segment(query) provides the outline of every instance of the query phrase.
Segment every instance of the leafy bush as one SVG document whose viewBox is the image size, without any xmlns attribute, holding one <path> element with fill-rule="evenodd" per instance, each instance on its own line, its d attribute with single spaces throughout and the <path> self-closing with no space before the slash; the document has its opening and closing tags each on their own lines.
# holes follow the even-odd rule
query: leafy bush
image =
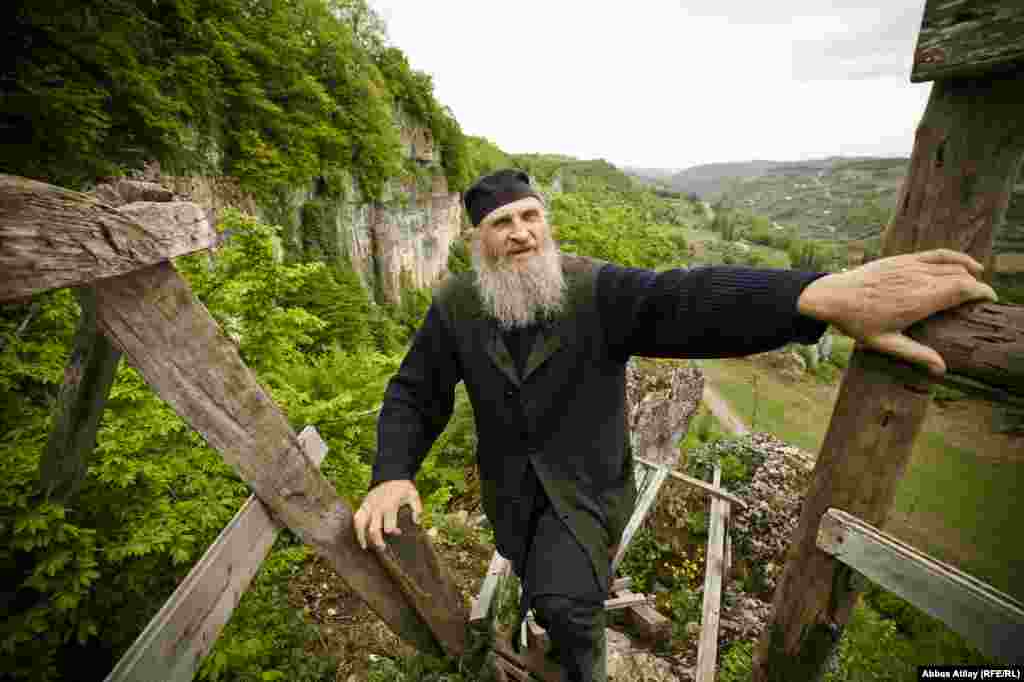
<svg viewBox="0 0 1024 682">
<path fill-rule="evenodd" d="M 735 640 L 723 653 L 717 676 L 718 682 L 747 682 L 751 677 L 754 646 L 754 642 L 747 640 Z"/>
</svg>

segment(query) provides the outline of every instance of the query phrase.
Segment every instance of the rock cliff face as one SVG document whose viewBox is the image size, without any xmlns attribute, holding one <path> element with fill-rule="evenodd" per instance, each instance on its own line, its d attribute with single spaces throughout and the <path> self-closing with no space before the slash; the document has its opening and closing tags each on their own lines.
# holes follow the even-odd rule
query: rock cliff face
<svg viewBox="0 0 1024 682">
<path fill-rule="evenodd" d="M 449 247 L 460 234 L 462 211 L 459 192 L 450 192 L 441 164 L 441 153 L 435 147 L 430 131 L 398 110 L 395 115 L 405 156 L 417 169 L 417 178 L 410 181 L 390 180 L 380 201 L 366 201 L 354 179 L 344 178 L 345 193 L 342 197 L 328 197 L 323 179 L 315 180 L 271 205 L 259 205 L 242 191 L 233 178 L 204 176 L 172 177 L 160 175 L 158 166 L 147 167 L 144 179 L 159 182 L 180 195 L 205 207 L 212 221 L 226 208 L 234 208 L 257 215 L 263 220 L 283 226 L 282 241 L 283 253 L 289 256 L 341 264 L 350 262 L 377 303 L 398 303 L 403 282 L 416 287 L 429 287 L 445 273 Z"/>
</svg>

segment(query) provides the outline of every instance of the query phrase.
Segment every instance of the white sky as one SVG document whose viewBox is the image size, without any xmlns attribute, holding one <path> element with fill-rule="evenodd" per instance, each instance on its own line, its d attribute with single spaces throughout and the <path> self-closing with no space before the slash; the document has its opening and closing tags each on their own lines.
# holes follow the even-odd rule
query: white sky
<svg viewBox="0 0 1024 682">
<path fill-rule="evenodd" d="M 414 68 L 432 74 L 437 98 L 451 109 L 466 133 L 486 137 L 510 153 L 561 153 L 584 159 L 603 158 L 619 166 L 676 168 L 721 161 L 813 159 L 833 155 L 910 156 L 914 130 L 924 110 L 931 84 L 909 84 L 912 59 L 925 0 L 635 0 L 626 3 L 601 0 L 369 0 L 387 24 L 390 42 L 405 52 Z"/>
</svg>

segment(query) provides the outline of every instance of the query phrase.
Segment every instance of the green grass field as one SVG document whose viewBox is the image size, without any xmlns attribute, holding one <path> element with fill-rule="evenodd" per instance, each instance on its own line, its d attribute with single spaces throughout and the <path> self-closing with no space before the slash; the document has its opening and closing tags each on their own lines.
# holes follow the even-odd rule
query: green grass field
<svg viewBox="0 0 1024 682">
<path fill-rule="evenodd" d="M 947 561 L 1024 601 L 1024 551 L 1019 524 L 1024 518 L 1024 495 L 1017 494 L 1024 481 L 1024 458 L 1016 441 L 987 434 L 983 428 L 974 428 L 957 440 L 951 432 L 972 421 L 968 414 L 955 423 L 933 406 L 917 440 L 909 467 L 898 489 L 894 507 L 887 530 L 938 558 Z M 831 418 L 835 390 L 812 377 L 790 384 L 771 371 L 746 360 L 714 360 L 701 363 L 710 381 L 748 424 L 753 422 L 755 398 L 752 376 L 757 375 L 756 430 L 765 431 L 817 455 Z M 988 409 L 983 403 L 972 403 L 977 411 Z"/>
</svg>

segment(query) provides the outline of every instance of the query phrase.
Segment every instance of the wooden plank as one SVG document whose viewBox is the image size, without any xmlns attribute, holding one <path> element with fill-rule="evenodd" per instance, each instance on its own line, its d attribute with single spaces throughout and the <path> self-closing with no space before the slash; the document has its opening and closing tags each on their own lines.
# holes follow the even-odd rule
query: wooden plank
<svg viewBox="0 0 1024 682">
<path fill-rule="evenodd" d="M 656 499 L 658 493 L 668 474 L 668 470 L 662 467 L 654 466 L 649 474 L 649 480 L 638 497 L 636 505 L 624 531 L 612 562 L 611 574 L 614 575 L 631 542 L 632 538 L 639 529 Z"/>
<path fill-rule="evenodd" d="M 1024 4 L 1002 0 L 928 0 L 924 12 L 914 57 L 911 79 L 914 83 L 965 76 L 976 77 L 994 70 L 1016 68 L 1024 59 Z"/>
<path fill-rule="evenodd" d="M 698 488 L 712 496 L 743 508 L 747 508 L 747 504 L 744 500 L 722 488 L 716 487 L 701 480 L 681 473 L 673 470 L 668 470 L 669 475 L 673 478 L 691 486 Z M 645 459 L 635 456 L 634 459 L 650 466 L 655 467 L 658 465 Z"/>
<path fill-rule="evenodd" d="M 628 576 L 615 579 L 612 584 L 610 591 L 612 593 L 628 590 L 632 584 L 633 578 Z"/>
<path fill-rule="evenodd" d="M 505 637 L 498 637 L 494 643 L 494 650 L 498 657 L 502 658 L 516 670 L 514 674 L 518 676 L 527 671 L 538 679 L 548 682 L 565 682 L 564 672 L 561 666 L 551 659 L 546 657 L 545 652 L 539 649 L 526 648 L 522 653 L 516 653 Z M 517 679 L 529 679 L 525 677 L 517 677 Z"/>
<path fill-rule="evenodd" d="M 876 527 L 884 524 L 930 403 L 932 379 L 922 368 L 865 350 L 858 345 L 852 354 L 804 503 L 787 560 L 776 586 L 771 617 L 755 649 L 751 682 L 818 679 L 858 600 L 859 588 L 849 580 L 851 569 L 819 550 L 816 541 L 821 517 L 829 507 L 844 509 Z M 883 257 L 943 248 L 966 252 L 989 269 L 992 262 L 992 237 L 1003 222 L 1024 153 L 1024 118 L 1021 114 L 1021 74 L 1004 74 L 976 79 L 945 79 L 934 82 L 926 111 L 918 127 L 910 165 L 891 222 L 883 237 Z M 981 500 L 978 504 L 1000 504 L 995 500 Z"/>
<path fill-rule="evenodd" d="M 716 669 L 719 625 L 723 576 L 725 529 L 729 513 L 729 503 L 715 497 L 711 502 L 711 512 L 710 516 L 700 636 L 696 668 L 696 682 L 714 682 Z M 713 480 L 716 487 L 721 481 L 721 468 L 715 465 Z"/>
<path fill-rule="evenodd" d="M 170 263 L 161 263 L 127 275 L 96 282 L 100 326 L 110 339 L 124 351 L 130 361 L 157 393 L 235 468 L 272 513 L 318 553 L 395 633 L 421 650 L 437 654 L 442 653 L 429 628 L 403 596 L 373 553 L 362 549 L 355 538 L 352 510 L 307 458 L 287 420 L 242 361 L 233 342 L 227 338 Z"/>
<path fill-rule="evenodd" d="M 493 617 L 492 605 L 503 581 L 509 574 L 511 567 L 510 562 L 496 550 L 493 555 L 479 594 L 472 607 L 469 620 L 473 622 Z"/>
<path fill-rule="evenodd" d="M 935 349 L 944 359 L 949 373 L 966 377 L 992 387 L 1003 389 L 1012 395 L 1024 398 L 1024 306 L 998 304 L 986 302 L 966 304 L 930 317 L 907 330 L 907 336 Z"/>
<path fill-rule="evenodd" d="M 77 493 L 85 479 L 89 461 L 94 451 L 99 424 L 122 355 L 97 328 L 95 293 L 90 288 L 81 288 L 75 291 L 81 311 L 72 349 L 58 396 L 47 445 L 39 464 L 41 486 L 47 499 L 67 504 Z"/>
<path fill-rule="evenodd" d="M 217 236 L 200 206 L 187 202 L 137 203 L 116 209 L 88 195 L 17 176 L 0 174 L 0 286 L 0 302 L 22 299 L 55 288 L 84 285 L 99 279 L 120 275 L 169 259 L 214 246 Z"/>
<path fill-rule="evenodd" d="M 607 611 L 625 609 L 636 605 L 649 604 L 652 599 L 646 595 L 630 593 L 631 594 L 621 594 L 605 600 L 604 605 L 604 610 Z"/>
<path fill-rule="evenodd" d="M 430 542 L 424 530 L 412 521 L 412 509 L 404 505 L 399 511 L 397 522 L 402 534 L 385 536 L 385 549 L 373 549 L 385 569 L 390 573 L 398 588 L 427 624 L 448 655 L 454 658 L 461 656 L 466 650 L 466 631 L 469 613 L 463 597 L 431 548 Z"/>
<path fill-rule="evenodd" d="M 671 635 L 672 622 L 655 609 L 650 603 L 645 601 L 644 603 L 634 604 L 626 608 L 623 613 L 626 622 L 646 640 L 650 642 L 663 641 Z M 629 596 L 634 594 L 627 589 L 615 592 L 616 596 Z"/>
<path fill-rule="evenodd" d="M 254 494 L 244 504 L 182 581 L 106 678 L 106 682 L 187 682 L 192 680 L 202 660 L 208 653 L 283 527 Z M 314 427 L 307 427 L 298 437 L 305 455 L 318 469 L 328 449 Z"/>
<path fill-rule="evenodd" d="M 830 508 L 822 518 L 817 538 L 817 546 L 871 580 L 946 624 L 995 660 L 1005 663 L 1024 663 L 1024 604 L 981 581 L 925 554 L 894 537 L 841 510 Z"/>
</svg>

